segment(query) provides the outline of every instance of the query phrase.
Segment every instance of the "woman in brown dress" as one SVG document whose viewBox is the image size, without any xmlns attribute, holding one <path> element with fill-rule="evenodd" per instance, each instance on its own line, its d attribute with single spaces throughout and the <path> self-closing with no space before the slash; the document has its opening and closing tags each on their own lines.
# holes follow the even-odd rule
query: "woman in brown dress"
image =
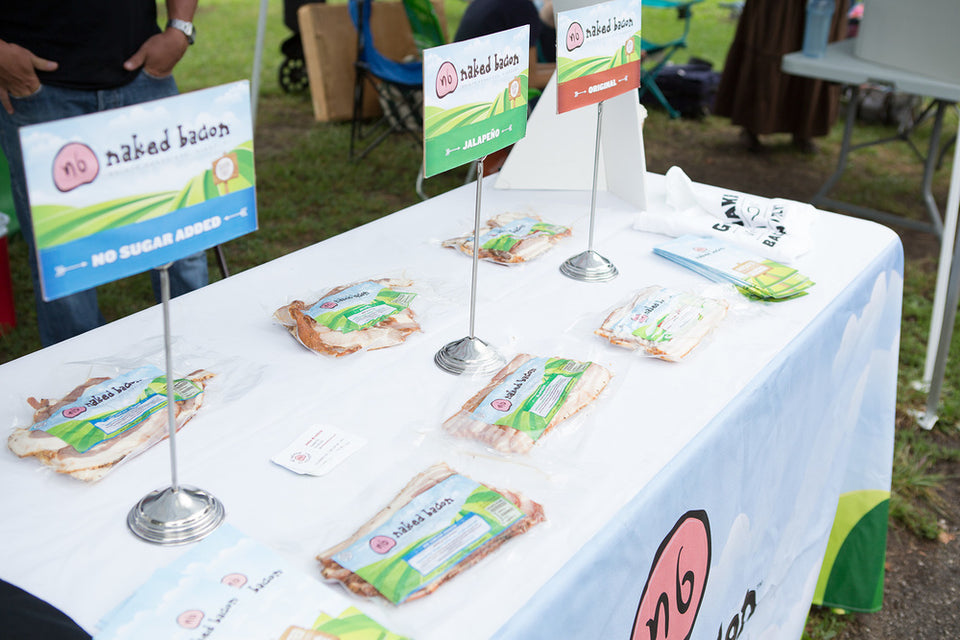
<svg viewBox="0 0 960 640">
<path fill-rule="evenodd" d="M 806 0 L 747 0 L 732 44 L 727 56 L 715 103 L 715 114 L 731 118 L 732 124 L 743 127 L 743 137 L 749 149 L 756 151 L 762 149 L 759 136 L 776 133 L 791 133 L 796 146 L 807 153 L 815 150 L 811 138 L 826 136 L 838 116 L 840 87 L 836 84 L 786 74 L 781 71 L 781 56 L 802 49 L 805 18 Z M 836 41 L 846 36 L 848 0 L 837 0 L 829 40 Z"/>
</svg>

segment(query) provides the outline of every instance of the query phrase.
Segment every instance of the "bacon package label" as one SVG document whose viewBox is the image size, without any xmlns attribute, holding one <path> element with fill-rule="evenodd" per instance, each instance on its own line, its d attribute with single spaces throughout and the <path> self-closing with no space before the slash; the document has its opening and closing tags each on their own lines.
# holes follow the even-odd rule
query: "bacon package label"
<svg viewBox="0 0 960 640">
<path fill-rule="evenodd" d="M 476 408 L 471 414 L 474 419 L 526 432 L 534 442 L 542 436 L 553 417 L 565 401 L 570 391 L 590 364 L 565 359 L 540 357 L 531 359 L 488 394 L 485 402 Z"/>
<path fill-rule="evenodd" d="M 407 309 L 417 294 L 412 292 L 397 291 L 386 288 L 380 283 L 375 281 L 367 281 L 355 285 L 335 294 L 326 296 L 315 303 L 306 313 L 317 322 L 331 329 L 346 333 L 366 328 L 374 325 L 386 318 Z"/>
<path fill-rule="evenodd" d="M 116 436 L 148 419 L 167 405 L 166 386 L 166 377 L 157 366 L 147 365 L 89 388 L 74 402 L 68 404 L 46 419 L 31 426 L 31 430 L 41 430 L 58 437 L 82 454 L 104 441 Z M 203 392 L 203 387 L 188 379 L 177 379 L 174 384 L 174 397 L 176 401 L 182 401 L 196 396 Z"/>
<path fill-rule="evenodd" d="M 122 461 L 139 453 L 167 437 L 169 433 L 166 378 L 158 367 L 147 365 L 113 378 L 90 378 L 59 400 L 27 399 L 35 411 L 31 427 L 15 429 L 8 439 L 8 448 L 19 457 L 35 457 L 53 470 L 86 481 L 97 481 Z M 206 382 L 215 375 L 202 369 L 174 381 L 173 387 L 175 423 L 178 430 L 192 418 L 203 404 Z"/>
</svg>

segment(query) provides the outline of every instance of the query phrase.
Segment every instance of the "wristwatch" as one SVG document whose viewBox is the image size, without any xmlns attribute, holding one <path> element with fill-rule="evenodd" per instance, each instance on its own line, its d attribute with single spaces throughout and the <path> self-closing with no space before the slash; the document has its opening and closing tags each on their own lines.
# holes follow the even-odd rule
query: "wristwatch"
<svg viewBox="0 0 960 640">
<path fill-rule="evenodd" d="M 166 25 L 167 29 L 171 27 L 180 31 L 186 36 L 189 45 L 194 44 L 196 36 L 196 28 L 192 22 L 178 19 L 169 19 Z"/>
</svg>

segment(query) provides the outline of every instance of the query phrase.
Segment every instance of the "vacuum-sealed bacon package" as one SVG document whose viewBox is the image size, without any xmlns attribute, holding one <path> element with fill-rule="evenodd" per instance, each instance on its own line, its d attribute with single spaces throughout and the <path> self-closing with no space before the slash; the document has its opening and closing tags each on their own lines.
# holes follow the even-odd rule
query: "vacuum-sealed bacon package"
<svg viewBox="0 0 960 640">
<path fill-rule="evenodd" d="M 90 378 L 59 400 L 28 398 L 28 402 L 35 410 L 31 427 L 15 429 L 8 439 L 8 448 L 19 457 L 35 457 L 52 470 L 86 481 L 97 481 L 122 461 L 140 453 L 168 436 L 169 424 L 167 405 L 166 376 L 157 366 L 145 365 L 112 378 L 104 377 Z M 205 370 L 198 370 L 174 381 L 175 424 L 178 431 L 194 416 L 203 404 L 207 381 L 215 375 Z"/>
<path fill-rule="evenodd" d="M 514 213 L 503 213 L 489 219 L 481 230 L 478 258 L 502 264 L 516 264 L 530 261 L 546 252 L 560 240 L 571 235 L 569 228 L 544 222 L 537 216 Z M 473 256 L 473 232 L 444 241 L 442 246 L 457 249 L 468 255 Z"/>
<path fill-rule="evenodd" d="M 443 427 L 453 435 L 478 440 L 503 453 L 526 453 L 548 432 L 595 400 L 613 376 L 609 371 L 598 364 L 561 358 L 537 357 L 520 353 L 502 369 L 454 415 L 444 422 Z"/>
<path fill-rule="evenodd" d="M 316 352 L 337 357 L 363 350 L 371 350 L 393 346 L 404 342 L 410 334 L 421 330 L 413 310 L 409 307 L 417 295 L 410 280 L 395 278 L 381 278 L 348 284 L 329 290 L 313 303 L 297 300 L 278 309 L 273 315 L 301 344 Z"/>
<path fill-rule="evenodd" d="M 440 462 L 414 477 L 391 502 L 347 539 L 317 556 L 323 577 L 341 583 L 352 592 L 367 597 L 382 597 L 396 604 L 423 597 L 435 591 L 440 585 L 469 568 L 499 548 L 510 539 L 525 532 L 546 518 L 541 505 L 515 492 L 491 488 L 457 472 Z"/>
<path fill-rule="evenodd" d="M 655 285 L 644 288 L 634 294 L 631 299 L 611 312 L 595 332 L 616 345 L 630 349 L 638 349 L 648 355 L 670 361 L 679 361 L 703 340 L 724 318 L 729 307 L 726 301 Z"/>
</svg>

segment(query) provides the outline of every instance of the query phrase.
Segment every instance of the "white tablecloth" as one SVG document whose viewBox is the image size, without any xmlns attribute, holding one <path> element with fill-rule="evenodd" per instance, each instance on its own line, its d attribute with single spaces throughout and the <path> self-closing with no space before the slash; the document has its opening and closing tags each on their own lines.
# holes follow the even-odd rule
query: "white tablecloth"
<svg viewBox="0 0 960 640">
<path fill-rule="evenodd" d="M 408 479 L 437 460 L 490 485 L 517 490 L 544 504 L 547 520 L 426 598 L 397 607 L 380 602 L 358 602 L 386 626 L 422 640 L 458 638 L 628 638 L 657 550 L 686 512 L 709 518 L 710 568 L 693 638 L 714 638 L 735 623 L 752 629 L 751 637 L 798 637 L 814 591 L 840 494 L 889 490 L 903 255 L 895 233 L 873 223 L 818 211 L 812 249 L 797 266 L 817 283 L 806 297 L 776 304 L 746 303 L 733 309 L 721 328 L 682 363 L 667 363 L 613 348 L 592 333 L 607 311 L 642 286 L 654 283 L 697 290 L 709 284 L 703 278 L 652 254 L 652 247 L 668 239 L 631 230 L 636 211 L 605 192 L 598 199 L 597 249 L 621 269 L 619 278 L 604 284 L 575 282 L 558 273 L 561 261 L 585 249 L 590 193 L 484 190 L 483 216 L 505 210 L 529 212 L 574 228 L 574 236 L 534 263 L 511 269 L 481 262 L 476 334 L 508 355 L 523 352 L 598 361 L 615 371 L 615 378 L 596 406 L 546 438 L 529 456 L 504 459 L 444 434 L 438 425 L 483 383 L 442 373 L 431 360 L 440 346 L 466 335 L 470 260 L 437 242 L 472 229 L 474 189 L 464 187 L 171 301 L 177 372 L 202 366 L 218 372 L 202 411 L 178 435 L 180 482 L 210 491 L 225 504 L 229 524 L 276 550 L 305 571 L 318 575 L 314 555 L 347 536 L 389 501 Z M 168 448 L 164 444 L 121 466 L 94 486 L 49 473 L 33 461 L 1 453 L 0 577 L 50 601 L 93 632 L 100 618 L 185 549 L 146 545 L 126 530 L 125 515 L 141 497 L 170 483 Z M 424 331 L 398 347 L 331 360 L 306 351 L 269 318 L 276 306 L 343 283 L 402 271 L 433 288 L 421 312 Z M 74 339 L 0 366 L 0 424 L 8 428 L 29 423 L 28 396 L 58 397 L 99 367 L 152 362 L 162 365 L 160 308 L 153 308 Z M 268 461 L 308 426 L 321 423 L 364 436 L 368 445 L 324 478 L 298 476 Z M 665 207 L 661 176 L 649 175 L 649 207 Z"/>
</svg>

